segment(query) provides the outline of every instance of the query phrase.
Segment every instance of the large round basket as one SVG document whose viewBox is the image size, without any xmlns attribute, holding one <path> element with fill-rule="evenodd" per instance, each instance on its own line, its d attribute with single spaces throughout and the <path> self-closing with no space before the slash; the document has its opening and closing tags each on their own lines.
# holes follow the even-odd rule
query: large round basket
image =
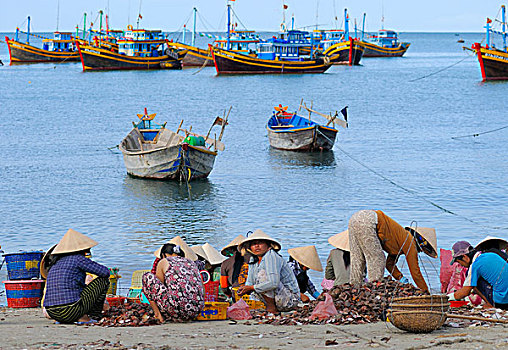
<svg viewBox="0 0 508 350">
<path fill-rule="evenodd" d="M 429 333 L 441 327 L 446 320 L 447 316 L 446 312 L 432 311 L 424 311 L 420 310 L 416 311 L 395 311 L 391 310 L 388 314 L 389 319 L 394 326 L 402 330 L 414 333 Z"/>
<path fill-rule="evenodd" d="M 425 296 L 415 296 L 411 297 L 397 298 L 393 299 L 391 306 L 392 311 L 429 311 L 448 312 L 450 307 L 448 299 L 446 295 L 427 295 Z"/>
</svg>

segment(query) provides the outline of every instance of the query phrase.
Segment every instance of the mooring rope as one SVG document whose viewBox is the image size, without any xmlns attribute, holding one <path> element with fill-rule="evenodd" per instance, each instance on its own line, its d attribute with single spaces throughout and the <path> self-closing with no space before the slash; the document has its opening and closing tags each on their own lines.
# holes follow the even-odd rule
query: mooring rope
<svg viewBox="0 0 508 350">
<path fill-rule="evenodd" d="M 371 172 L 385 180 L 393 185 L 398 188 L 406 192 L 411 194 L 415 197 L 423 201 L 428 203 L 444 212 L 461 218 L 465 220 L 481 227 L 498 230 L 504 230 L 508 229 L 508 227 L 492 226 L 484 225 L 477 222 L 465 216 L 459 214 L 451 210 L 447 209 L 440 205 L 424 197 L 417 192 L 409 189 L 399 184 L 375 170 L 359 160 L 355 158 L 335 143 L 335 147 L 351 159 L 365 168 Z M 333 144 L 334 142 L 321 132 L 318 130 L 319 133 Z"/>
<path fill-rule="evenodd" d="M 479 133 L 478 133 L 467 135 L 452 137 L 450 138 L 455 139 L 470 137 L 476 137 L 481 135 L 498 131 L 503 129 L 508 128 L 508 125 L 505 126 L 491 130 Z"/>
<path fill-rule="evenodd" d="M 469 55 L 465 57 L 457 62 L 450 65 L 439 70 L 421 77 L 411 80 L 408 81 L 410 82 L 414 82 L 431 76 L 437 74 L 454 66 L 457 65 L 467 59 L 473 56 L 471 55 Z"/>
</svg>

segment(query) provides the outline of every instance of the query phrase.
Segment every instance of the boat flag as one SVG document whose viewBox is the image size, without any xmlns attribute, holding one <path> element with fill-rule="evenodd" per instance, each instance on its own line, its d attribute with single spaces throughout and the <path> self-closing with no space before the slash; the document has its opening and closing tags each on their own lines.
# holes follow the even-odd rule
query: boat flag
<svg viewBox="0 0 508 350">
<path fill-rule="evenodd" d="M 344 118 L 346 121 L 347 123 L 347 110 L 348 106 L 344 107 L 341 111 L 341 113 L 344 117 Z"/>
<path fill-rule="evenodd" d="M 284 4 L 283 3 L 283 7 L 285 10 L 288 9 L 288 5 Z"/>
<path fill-rule="evenodd" d="M 492 20 L 489 18 L 487 18 L 487 23 L 492 23 Z"/>
<path fill-rule="evenodd" d="M 228 124 L 227 121 L 226 121 L 222 118 L 218 116 L 217 116 L 212 126 L 219 125 L 223 126 Z"/>
<path fill-rule="evenodd" d="M 139 13 L 138 15 L 139 19 L 142 19 L 143 18 L 141 14 Z"/>
</svg>

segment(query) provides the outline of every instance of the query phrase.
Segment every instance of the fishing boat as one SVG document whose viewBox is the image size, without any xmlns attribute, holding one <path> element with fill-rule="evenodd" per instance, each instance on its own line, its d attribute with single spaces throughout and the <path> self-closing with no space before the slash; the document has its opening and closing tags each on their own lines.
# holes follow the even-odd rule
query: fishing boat
<svg viewBox="0 0 508 350">
<path fill-rule="evenodd" d="M 196 38 L 197 34 L 208 38 L 213 39 L 213 45 L 226 50 L 231 50 L 238 53 L 247 54 L 252 53 L 256 48 L 256 44 L 260 41 L 258 36 L 255 31 L 247 30 L 240 30 L 236 29 L 236 25 L 231 23 L 231 5 L 228 5 L 228 12 L 227 33 L 227 37 L 206 33 L 196 33 L 196 17 L 197 9 L 193 8 L 194 15 L 193 28 L 190 45 L 185 43 L 187 29 L 184 23 L 182 34 L 182 42 L 177 42 L 171 43 L 171 46 L 179 50 L 186 50 L 187 52 L 181 63 L 183 67 L 195 67 L 214 66 L 212 54 L 210 48 L 204 49 L 196 47 Z"/>
<path fill-rule="evenodd" d="M 166 123 L 160 124 L 154 122 L 155 114 L 148 114 L 146 107 L 143 114 L 138 114 L 139 121 L 133 124 L 133 128 L 127 136 L 121 141 L 119 148 L 123 155 L 125 165 L 128 174 L 135 177 L 164 180 L 188 181 L 208 177 L 213 168 L 215 159 L 219 151 L 223 151 L 225 147 L 221 141 L 231 108 L 223 118 L 217 117 L 210 128 L 206 137 L 192 132 L 192 126 L 188 130 L 182 129 L 183 119 L 175 132 L 166 128 Z M 210 138 L 211 129 L 218 124 L 221 128 L 218 138 Z"/>
<path fill-rule="evenodd" d="M 486 38 L 484 47 L 481 43 L 474 43 L 472 47 L 476 54 L 479 60 L 481 73 L 483 81 L 494 80 L 508 80 L 508 60 L 507 39 L 508 35 L 507 31 L 506 8 L 503 4 L 501 7 L 501 20 L 496 19 L 494 23 L 496 24 L 500 24 L 500 28 L 494 26 L 491 19 L 487 18 L 486 29 Z M 493 38 L 494 34 L 500 34 L 502 41 L 502 48 L 498 48 L 494 42 Z"/>
<path fill-rule="evenodd" d="M 91 45 L 76 41 L 83 68 L 83 71 L 94 70 L 137 70 L 160 69 L 180 69 L 182 60 L 186 53 L 183 51 L 178 51 L 168 47 L 168 41 L 164 36 L 161 30 L 133 29 L 130 24 L 122 37 L 117 40 L 118 48 L 118 52 L 107 48 Z"/>
<path fill-rule="evenodd" d="M 363 57 L 402 57 L 408 49 L 411 43 L 407 42 L 401 42 L 399 41 L 397 32 L 393 30 L 388 30 L 384 29 L 384 22 L 382 22 L 382 29 L 378 30 L 377 34 L 367 34 L 365 38 L 365 21 L 366 15 L 364 12 L 363 20 L 363 24 L 361 40 L 364 50 Z"/>
<path fill-rule="evenodd" d="M 339 65 L 359 65 L 364 53 L 364 48 L 362 43 L 357 38 L 353 38 L 349 30 L 349 16 L 346 8 L 344 11 L 344 30 L 340 29 L 323 30 L 317 29 L 312 32 L 312 43 L 318 47 L 323 53 L 325 56 L 329 57 L 332 64 Z"/>
<path fill-rule="evenodd" d="M 333 114 L 323 114 L 312 109 L 301 103 L 298 112 L 291 113 L 287 111 L 288 107 L 281 105 L 274 107 L 274 111 L 267 124 L 268 135 L 270 146 L 276 149 L 291 151 L 324 151 L 331 150 L 334 144 L 338 130 L 335 126 L 337 124 L 347 129 L 347 106 L 343 108 L 340 112 L 344 119 L 339 119 L 339 112 Z M 311 120 L 311 113 L 315 113 L 327 119 L 327 124 L 323 125 Z M 306 117 L 297 114 L 303 108 L 310 114 Z"/>
<path fill-rule="evenodd" d="M 22 31 L 16 27 L 15 37 L 11 40 L 7 35 L 5 38 L 9 53 L 11 63 L 19 63 L 68 62 L 79 61 L 79 55 L 74 43 L 75 39 L 70 32 L 63 32 L 57 31 L 53 33 L 54 38 L 47 38 L 30 32 L 30 26 L 31 20 L 29 15 L 27 21 L 27 32 Z M 30 37 L 36 37 L 42 40 L 42 48 L 30 44 Z M 19 38 L 20 33 L 26 34 L 26 42 L 21 42 Z"/>
</svg>

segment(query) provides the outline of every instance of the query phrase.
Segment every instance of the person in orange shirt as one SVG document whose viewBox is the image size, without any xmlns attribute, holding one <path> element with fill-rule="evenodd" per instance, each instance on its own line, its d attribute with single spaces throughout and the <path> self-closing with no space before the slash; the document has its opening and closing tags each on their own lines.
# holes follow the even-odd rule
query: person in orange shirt
<svg viewBox="0 0 508 350">
<path fill-rule="evenodd" d="M 405 255 L 411 275 L 417 287 L 424 291 L 428 291 L 428 287 L 421 273 L 418 262 L 418 253 L 423 252 L 433 258 L 437 258 L 437 243 L 435 230 L 431 228 L 417 227 L 403 227 L 381 210 L 362 210 L 353 214 L 349 221 L 348 229 L 351 253 L 351 261 L 350 284 L 359 285 L 364 280 L 364 271 L 367 266 L 368 281 L 379 280 L 383 278 L 385 267 L 392 276 L 403 283 L 409 283 L 408 279 L 402 275 L 396 265 L 401 254 Z M 389 255 L 385 258 L 384 251 Z"/>
</svg>

